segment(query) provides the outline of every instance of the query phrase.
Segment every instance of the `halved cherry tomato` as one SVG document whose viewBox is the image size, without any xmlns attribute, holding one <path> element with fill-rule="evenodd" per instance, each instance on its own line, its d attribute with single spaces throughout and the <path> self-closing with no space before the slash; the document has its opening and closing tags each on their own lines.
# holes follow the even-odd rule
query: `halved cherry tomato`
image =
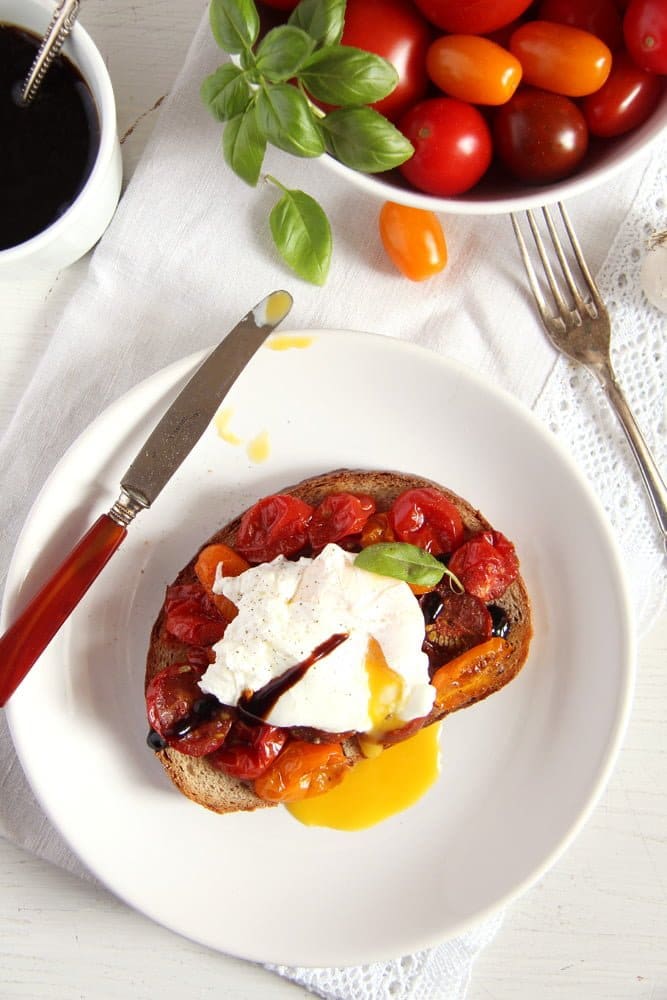
<svg viewBox="0 0 667 1000">
<path fill-rule="evenodd" d="M 396 536 L 399 540 L 413 544 L 435 555 L 453 551 L 461 544 L 463 537 L 463 525 L 458 509 L 445 495 L 435 488 L 426 487 L 406 490 L 396 498 L 389 513 L 389 522 Z"/>
<path fill-rule="evenodd" d="M 626 53 L 620 52 L 615 57 L 611 73 L 605 84 L 597 91 L 584 99 L 581 106 L 590 132 L 594 135 L 606 138 L 617 136 L 634 129 L 647 120 L 658 103 L 662 90 L 662 82 L 659 76 L 641 69 Z"/>
<path fill-rule="evenodd" d="M 498 687 L 494 679 L 504 670 L 504 662 L 512 648 L 504 638 L 495 637 L 468 650 L 439 668 L 432 677 L 431 683 L 436 689 L 435 703 L 438 708 L 454 711 L 480 699 Z"/>
<path fill-rule="evenodd" d="M 327 496 L 313 511 L 308 527 L 308 535 L 311 546 L 315 549 L 323 548 L 327 544 L 361 532 L 368 519 L 375 512 L 375 501 L 368 495 L 342 492 Z"/>
<path fill-rule="evenodd" d="M 501 532 L 491 531 L 482 531 L 473 536 L 456 549 L 449 561 L 448 567 L 460 580 L 467 592 L 475 595 L 487 603 L 500 597 L 517 577 L 519 564 L 513 544 Z"/>
<path fill-rule="evenodd" d="M 492 142 L 489 129 L 481 113 L 471 105 L 453 98 L 442 97 L 422 101 L 410 109 L 399 121 L 399 128 L 415 147 L 413 156 L 400 166 L 401 172 L 413 186 L 427 193 L 447 197 L 463 193 L 479 181 L 490 165 L 492 156 Z"/>
<path fill-rule="evenodd" d="M 269 562 L 279 555 L 289 556 L 297 552 L 306 545 L 308 538 L 308 526 L 312 513 L 312 507 L 301 500 L 288 494 L 278 494 L 266 497 L 256 503 L 242 516 L 236 540 L 236 549 L 251 563 Z"/>
<path fill-rule="evenodd" d="M 425 598 L 421 602 L 426 622 L 424 647 L 432 667 L 435 663 L 439 665 L 468 649 L 492 637 L 493 623 L 491 615 L 482 599 L 470 593 L 457 593 L 449 590 L 448 585 L 441 582 L 431 597 Z M 430 621 L 427 617 L 428 611 L 432 615 L 434 610 L 435 614 Z"/>
<path fill-rule="evenodd" d="M 288 735 L 285 729 L 265 724 L 250 725 L 241 721 L 235 721 L 223 746 L 208 757 L 211 765 L 238 779 L 250 781 L 256 779 L 271 765 L 285 745 Z"/>
<path fill-rule="evenodd" d="M 204 695 L 198 684 L 203 672 L 188 664 L 172 664 L 160 671 L 149 683 L 146 690 L 147 715 L 149 724 L 172 748 L 190 756 L 204 756 L 218 749 L 224 742 L 231 727 L 233 715 L 228 707 L 218 704 L 209 696 Z"/>
<path fill-rule="evenodd" d="M 569 25 L 589 32 L 599 38 L 614 52 L 623 42 L 622 21 L 615 0 L 542 0 L 537 9 L 536 14 L 537 19 Z"/>
<path fill-rule="evenodd" d="M 381 240 L 386 252 L 398 270 L 412 281 L 422 281 L 442 271 L 447 264 L 447 248 L 443 230 L 437 217 L 433 212 L 392 202 L 385 202 L 381 209 L 379 217 L 379 228 Z"/>
<path fill-rule="evenodd" d="M 610 50 L 602 41 L 590 33 L 568 25 L 542 21 L 531 21 L 519 27 L 513 34 L 510 41 L 511 52 L 519 59 L 523 69 L 523 81 L 545 90 L 571 97 L 581 97 L 593 92 L 603 85 L 611 70 L 612 56 Z"/>
<path fill-rule="evenodd" d="M 168 586 L 166 593 L 164 606 L 165 614 L 164 629 L 172 636 L 187 644 L 202 646 L 211 646 L 221 639 L 229 620 L 223 616 L 209 595 L 199 583 Z"/>
<path fill-rule="evenodd" d="M 667 3 L 663 0 L 631 0 L 624 15 L 623 30 L 626 47 L 631 57 L 642 69 L 660 74 L 667 74 Z"/>
<path fill-rule="evenodd" d="M 432 23 L 449 32 L 477 34 L 485 34 L 502 27 L 526 11 L 532 0 L 415 0 L 416 5 Z"/>
<path fill-rule="evenodd" d="M 363 529 L 360 540 L 361 547 L 365 548 L 376 543 L 394 541 L 395 537 L 394 533 L 389 523 L 388 513 L 375 513 L 369 519 Z"/>
<path fill-rule="evenodd" d="M 426 66 L 429 77 L 443 91 L 451 96 L 473 104 L 498 105 L 505 103 L 512 95 L 520 82 L 522 74 L 521 63 L 514 55 L 490 39 L 474 35 L 446 35 L 433 42 L 427 53 Z"/>
<path fill-rule="evenodd" d="M 497 156 L 511 174 L 522 182 L 544 184 L 567 177 L 575 171 L 585 156 L 588 146 L 588 131 L 583 114 L 573 101 L 561 95 L 529 87 L 521 87 L 509 102 L 498 109 L 494 121 L 494 137 Z"/>
<path fill-rule="evenodd" d="M 433 36 L 433 29 L 409 0 L 347 0 L 344 30 L 341 40 L 342 44 L 360 48 L 383 57 L 392 63 L 398 74 L 398 83 L 389 95 L 371 106 L 393 121 L 397 119 L 413 104 L 425 96 L 429 83 L 425 66 L 426 52 Z"/>
<path fill-rule="evenodd" d="M 199 554 L 194 568 L 196 576 L 208 592 L 212 600 L 223 616 L 229 621 L 233 620 L 237 613 L 235 605 L 223 595 L 213 593 L 212 589 L 215 582 L 218 564 L 222 566 L 222 575 L 230 577 L 237 576 L 249 568 L 250 564 L 232 548 L 222 543 L 217 543 L 205 547 Z"/>
<path fill-rule="evenodd" d="M 343 780 L 350 766 L 339 744 L 317 744 L 298 741 L 288 743 L 272 764 L 254 783 L 255 792 L 259 797 L 272 802 L 286 802 L 295 801 L 321 794 L 333 788 Z"/>
</svg>

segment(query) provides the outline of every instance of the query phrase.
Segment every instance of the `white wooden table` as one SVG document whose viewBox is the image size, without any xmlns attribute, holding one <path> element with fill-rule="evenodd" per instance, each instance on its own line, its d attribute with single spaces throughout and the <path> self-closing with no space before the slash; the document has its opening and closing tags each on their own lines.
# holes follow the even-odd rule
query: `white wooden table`
<svg viewBox="0 0 667 1000">
<path fill-rule="evenodd" d="M 551 872 L 510 908 L 499 934 L 475 965 L 468 1000 L 667 1000 L 667 621 L 664 617 L 641 643 L 635 704 L 625 744 L 608 789 L 583 833 Z M 0 997 L 58 1000 L 165 1000 L 309 996 L 304 991 L 252 965 L 225 957 L 175 936 L 132 911 L 101 888 L 84 883 L 0 840 Z M 154 105 L 169 89 L 204 9 L 201 0 L 87 0 L 82 19 L 108 62 L 117 98 L 120 135 L 135 127 L 123 145 L 126 178 L 130 176 L 152 127 Z M 0 286 L 0 433 L 8 424 L 14 407 L 48 341 L 52 324 L 76 279 L 80 264 L 52 280 Z"/>
</svg>

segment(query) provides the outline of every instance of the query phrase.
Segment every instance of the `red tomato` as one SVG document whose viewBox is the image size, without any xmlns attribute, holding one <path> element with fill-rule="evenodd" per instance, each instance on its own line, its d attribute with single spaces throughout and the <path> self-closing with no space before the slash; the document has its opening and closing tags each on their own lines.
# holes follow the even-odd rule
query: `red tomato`
<svg viewBox="0 0 667 1000">
<path fill-rule="evenodd" d="M 230 710 L 202 692 L 197 683 L 203 672 L 187 664 L 172 664 L 155 675 L 149 683 L 146 690 L 147 713 L 149 725 L 167 744 L 180 752 L 192 756 L 204 756 L 218 749 L 225 740 L 232 724 L 232 716 Z"/>
<path fill-rule="evenodd" d="M 504 103 L 511 97 L 521 80 L 522 70 L 520 62 L 509 51 L 487 38 L 471 35 L 447 35 L 434 41 L 428 50 L 426 64 L 428 75 L 439 88 L 451 96 L 474 104 L 497 105 Z"/>
<path fill-rule="evenodd" d="M 492 636 L 493 624 L 492 617 L 483 600 L 470 593 L 461 594 L 452 592 L 448 584 L 441 583 L 433 593 L 420 600 L 426 623 L 426 640 L 423 647 L 429 658 L 431 669 L 436 668 L 471 647 L 484 641 Z"/>
<path fill-rule="evenodd" d="M 517 577 L 519 565 L 513 545 L 501 533 L 493 531 L 484 531 L 477 534 L 457 548 L 449 561 L 448 567 L 459 579 L 468 593 L 476 596 L 486 603 L 498 599 Z"/>
<path fill-rule="evenodd" d="M 314 510 L 308 526 L 308 535 L 313 549 L 319 549 L 331 542 L 336 542 L 348 536 L 360 533 L 369 518 L 375 511 L 375 503 L 372 497 L 362 494 L 343 493 L 327 496 Z"/>
<path fill-rule="evenodd" d="M 399 122 L 399 128 L 413 144 L 415 151 L 412 157 L 399 168 L 408 181 L 420 190 L 430 194 L 447 197 L 465 192 L 477 183 L 489 167 L 492 156 L 492 143 L 490 131 L 480 112 L 469 104 L 452 98 L 435 98 L 420 102 L 408 111 Z"/>
<path fill-rule="evenodd" d="M 287 745 L 272 764 L 254 783 L 255 792 L 259 797 L 272 802 L 284 802 L 295 801 L 324 793 L 341 782 L 347 772 L 349 765 L 340 744 L 317 744 L 294 741 Z"/>
<path fill-rule="evenodd" d="M 568 25 L 587 31 L 601 39 L 612 51 L 620 47 L 623 41 L 622 20 L 614 0 L 542 0 L 536 11 L 536 17 L 540 20 L 550 21 Z"/>
<path fill-rule="evenodd" d="M 504 26 L 527 10 L 533 0 L 415 0 L 416 5 L 432 23 L 449 32 L 476 34 L 485 34 Z"/>
<path fill-rule="evenodd" d="M 617 136 L 637 127 L 647 120 L 659 101 L 662 90 L 662 83 L 659 76 L 642 70 L 625 52 L 616 54 L 610 76 L 602 88 L 582 101 L 582 110 L 590 132 L 594 135 L 606 138 Z"/>
<path fill-rule="evenodd" d="M 229 619 L 223 616 L 209 595 L 199 583 L 174 585 L 167 588 L 164 607 L 165 613 L 165 630 L 172 636 L 187 644 L 202 646 L 211 646 L 222 638 Z"/>
<path fill-rule="evenodd" d="M 450 552 L 459 546 L 463 538 L 463 524 L 457 508 L 445 495 L 435 488 L 426 487 L 406 490 L 396 498 L 389 512 L 389 521 L 397 539 L 417 546 L 435 555 Z"/>
<path fill-rule="evenodd" d="M 254 780 L 266 770 L 279 754 L 288 738 L 286 730 L 266 724 L 251 725 L 236 720 L 223 746 L 209 757 L 209 761 L 215 768 L 241 780 Z"/>
<path fill-rule="evenodd" d="M 288 556 L 297 552 L 306 545 L 308 538 L 308 526 L 313 508 L 294 496 L 277 494 L 267 497 L 259 501 L 242 516 L 236 540 L 236 549 L 251 563 L 268 562 L 280 555 Z"/>
<path fill-rule="evenodd" d="M 525 183 L 544 184 L 559 180 L 573 173 L 584 158 L 588 145 L 588 132 L 584 116 L 575 103 L 563 96 L 532 88 L 521 88 L 507 104 L 498 109 L 494 122 L 495 149 L 499 159 L 514 177 Z"/>
<path fill-rule="evenodd" d="M 661 74 L 667 74 L 667 3 L 663 0 L 631 0 L 624 17 L 623 30 L 627 49 L 633 59 L 642 69 Z"/>
<path fill-rule="evenodd" d="M 380 236 L 386 252 L 399 271 L 413 281 L 422 281 L 442 271 L 447 264 L 447 248 L 444 234 L 438 218 L 433 212 L 391 202 L 385 202 L 381 209 L 379 219 Z"/>
<path fill-rule="evenodd" d="M 546 90 L 572 97 L 584 96 L 598 89 L 606 80 L 610 72 L 612 57 L 609 48 L 599 39 L 588 32 L 563 24 L 558 24 L 547 21 L 531 21 L 519 27 L 511 37 L 510 48 L 523 67 L 523 82 Z"/>
<path fill-rule="evenodd" d="M 391 120 L 396 120 L 413 104 L 425 96 L 429 83 L 425 67 L 426 53 L 433 36 L 433 30 L 409 0 L 348 0 L 345 15 L 345 24 L 341 42 L 346 45 L 357 47 L 384 57 L 393 64 L 398 74 L 398 82 L 391 94 L 371 106 Z"/>
</svg>

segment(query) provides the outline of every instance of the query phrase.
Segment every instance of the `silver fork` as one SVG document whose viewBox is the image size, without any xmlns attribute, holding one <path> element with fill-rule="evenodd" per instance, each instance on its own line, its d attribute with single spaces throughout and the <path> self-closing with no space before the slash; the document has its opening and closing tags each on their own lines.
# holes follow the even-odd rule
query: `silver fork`
<svg viewBox="0 0 667 1000">
<path fill-rule="evenodd" d="M 667 489 L 617 380 L 610 358 L 610 340 L 611 326 L 608 313 L 597 286 L 584 259 L 582 251 L 564 206 L 559 202 L 558 207 L 579 271 L 579 281 L 574 275 L 549 210 L 545 206 L 542 211 L 551 242 L 571 298 L 568 302 L 555 276 L 547 248 L 538 228 L 533 211 L 526 212 L 529 227 L 556 307 L 555 312 L 545 299 L 516 214 L 511 214 L 512 223 L 532 292 L 548 335 L 555 348 L 573 360 L 584 365 L 598 380 L 619 420 L 638 465 L 652 508 L 663 536 L 663 542 L 667 545 Z M 579 289 L 583 279 L 584 290 Z"/>
</svg>

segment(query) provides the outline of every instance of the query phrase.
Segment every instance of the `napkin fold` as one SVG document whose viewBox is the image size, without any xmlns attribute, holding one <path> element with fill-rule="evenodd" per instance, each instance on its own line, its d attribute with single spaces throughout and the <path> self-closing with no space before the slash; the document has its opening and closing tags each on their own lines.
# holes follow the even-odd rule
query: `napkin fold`
<svg viewBox="0 0 667 1000">
<path fill-rule="evenodd" d="M 451 216 L 443 219 L 451 260 L 445 273 L 421 286 L 399 277 L 385 258 L 376 228 L 379 204 L 327 168 L 325 161 L 299 161 L 271 150 L 265 168 L 289 187 L 305 189 L 322 203 L 332 221 L 335 249 L 329 280 L 323 289 L 307 285 L 287 271 L 271 246 L 267 219 L 276 195 L 267 184 L 249 190 L 222 162 L 219 127 L 200 106 L 199 82 L 225 58 L 210 37 L 205 17 L 116 215 L 59 321 L 0 447 L 0 465 L 4 471 L 0 549 L 1 584 L 19 532 L 37 492 L 65 449 L 105 406 L 143 378 L 172 361 L 215 342 L 248 308 L 275 287 L 288 287 L 296 300 L 289 324 L 293 328 L 361 329 L 411 340 L 472 367 L 522 400 L 569 446 L 604 505 L 623 554 L 640 630 L 647 629 L 666 596 L 661 544 L 625 441 L 591 379 L 554 355 L 538 324 L 507 217 Z M 658 461 L 664 464 L 664 318 L 643 299 L 637 281 L 646 233 L 664 224 L 665 141 L 622 175 L 571 203 L 569 210 L 613 316 L 615 353 L 619 377 Z M 501 919 L 498 915 L 460 938 L 395 962 L 348 970 L 271 968 L 325 998 L 436 998 L 459 1000 L 464 997 L 474 956 L 494 935 Z M 90 877 L 48 822 L 32 796 L 15 755 L 4 717 L 0 717 L 0 834 L 83 877 Z"/>
</svg>

